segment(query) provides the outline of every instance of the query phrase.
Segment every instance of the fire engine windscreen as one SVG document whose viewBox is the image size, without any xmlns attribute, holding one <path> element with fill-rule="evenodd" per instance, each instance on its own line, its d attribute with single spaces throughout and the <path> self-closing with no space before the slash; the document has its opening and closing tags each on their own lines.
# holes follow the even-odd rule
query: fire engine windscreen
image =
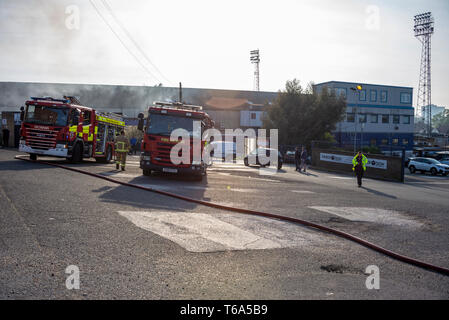
<svg viewBox="0 0 449 320">
<path fill-rule="evenodd" d="M 68 108 L 61 108 L 44 106 L 40 106 L 28 105 L 24 122 L 44 125 L 59 126 L 66 126 L 68 118 L 69 110 Z"/>
<path fill-rule="evenodd" d="M 171 135 L 171 132 L 177 129 L 184 129 L 189 132 L 190 135 L 196 137 L 200 137 L 201 132 L 193 132 L 193 120 L 200 121 L 197 119 L 189 118 L 178 116 L 165 115 L 155 114 L 150 114 L 148 127 L 147 132 L 149 134 L 169 136 Z"/>
</svg>

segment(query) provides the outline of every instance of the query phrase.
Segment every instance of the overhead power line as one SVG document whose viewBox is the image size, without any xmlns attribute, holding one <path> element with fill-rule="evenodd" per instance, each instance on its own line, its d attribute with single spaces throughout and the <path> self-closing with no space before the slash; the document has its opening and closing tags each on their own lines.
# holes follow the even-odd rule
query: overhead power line
<svg viewBox="0 0 449 320">
<path fill-rule="evenodd" d="M 172 82 L 158 69 L 158 68 L 141 48 L 138 43 L 137 43 L 129 32 L 125 27 L 123 24 L 117 17 L 110 6 L 107 0 L 101 0 L 105 7 L 109 12 L 113 18 L 123 31 L 131 42 L 132 42 L 137 49 L 145 59 L 156 71 L 163 79 L 170 83 Z"/>
<path fill-rule="evenodd" d="M 161 83 L 160 79 L 153 74 L 138 58 L 126 45 L 107 20 L 104 17 L 101 13 L 101 12 L 94 3 L 93 0 L 90 0 L 91 5 L 92 5 L 98 14 L 111 31 L 120 42 L 122 45 L 128 52 L 144 70 L 144 71 L 159 83 Z"/>
</svg>

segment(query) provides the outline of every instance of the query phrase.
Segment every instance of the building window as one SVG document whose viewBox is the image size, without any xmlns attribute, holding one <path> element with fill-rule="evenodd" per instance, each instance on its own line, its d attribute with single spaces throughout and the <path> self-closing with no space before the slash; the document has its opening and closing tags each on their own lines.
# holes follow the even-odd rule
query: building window
<svg viewBox="0 0 449 320">
<path fill-rule="evenodd" d="M 400 94 L 400 102 L 406 104 L 411 104 L 412 100 L 411 102 L 411 94 L 409 93 L 404 93 L 404 92 Z"/>
<path fill-rule="evenodd" d="M 359 123 L 366 123 L 367 121 L 367 115 L 365 114 L 359 114 Z"/>
<path fill-rule="evenodd" d="M 366 101 L 366 90 L 363 90 L 359 91 L 359 100 L 362 101 Z"/>
<path fill-rule="evenodd" d="M 251 113 L 251 119 L 254 120 L 256 119 L 256 113 Z"/>
<path fill-rule="evenodd" d="M 376 142 L 376 138 L 375 140 L 374 138 L 370 140 L 370 145 L 372 146 L 376 146 L 377 140 Z"/>
<path fill-rule="evenodd" d="M 381 140 L 381 144 L 384 145 L 388 145 L 388 139 L 384 138 Z"/>
<path fill-rule="evenodd" d="M 393 115 L 393 124 L 399 124 L 400 122 L 400 115 Z"/>
<path fill-rule="evenodd" d="M 344 96 L 342 97 L 346 99 L 347 95 L 347 89 L 345 88 L 337 88 L 335 89 L 336 93 L 336 94 L 337 97 Z"/>
<path fill-rule="evenodd" d="M 403 124 L 410 124 L 410 117 L 409 115 L 405 115 L 404 117 L 403 115 Z"/>
<path fill-rule="evenodd" d="M 347 122 L 355 122 L 355 114 L 353 113 L 347 113 Z"/>
<path fill-rule="evenodd" d="M 382 117 L 382 123 L 384 124 L 388 124 L 389 122 L 389 115 L 387 114 L 383 114 Z"/>
<path fill-rule="evenodd" d="M 409 141 L 408 139 L 402 139 L 402 144 L 404 145 L 408 145 Z"/>
<path fill-rule="evenodd" d="M 371 114 L 370 117 L 370 123 L 378 123 L 378 114 Z"/>
<path fill-rule="evenodd" d="M 398 145 L 399 143 L 399 139 L 398 138 L 394 138 L 393 140 L 392 138 L 392 144 L 394 145 Z"/>
<path fill-rule="evenodd" d="M 377 100 L 377 91 L 375 90 L 371 90 L 370 93 L 370 101 L 372 102 L 376 102 Z"/>
<path fill-rule="evenodd" d="M 387 103 L 387 98 L 388 94 L 386 90 L 382 90 L 381 93 L 381 102 L 383 103 Z"/>
</svg>

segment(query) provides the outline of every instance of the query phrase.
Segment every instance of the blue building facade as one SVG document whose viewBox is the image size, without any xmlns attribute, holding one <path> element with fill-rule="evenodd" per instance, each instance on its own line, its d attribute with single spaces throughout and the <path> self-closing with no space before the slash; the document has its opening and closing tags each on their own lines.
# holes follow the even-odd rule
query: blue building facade
<svg viewBox="0 0 449 320">
<path fill-rule="evenodd" d="M 338 144 L 343 147 L 355 146 L 359 148 L 362 146 L 377 146 L 386 154 L 396 154 L 401 153 L 404 148 L 409 155 L 413 150 L 414 122 L 413 93 L 413 88 L 407 87 L 402 87 L 333 81 L 316 84 L 313 89 L 319 93 L 325 88 L 346 99 L 347 107 L 343 121 L 337 124 L 336 129 L 333 133 Z M 352 90 L 360 86 L 357 90 Z"/>
</svg>

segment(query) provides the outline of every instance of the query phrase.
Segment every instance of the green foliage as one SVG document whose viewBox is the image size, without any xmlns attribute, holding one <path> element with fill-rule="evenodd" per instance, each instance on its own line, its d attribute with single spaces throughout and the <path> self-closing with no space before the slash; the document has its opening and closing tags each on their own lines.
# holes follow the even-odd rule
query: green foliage
<svg viewBox="0 0 449 320">
<path fill-rule="evenodd" d="M 441 113 L 437 115 L 432 118 L 432 125 L 441 133 L 445 134 L 449 133 L 449 109 L 446 109 Z"/>
<path fill-rule="evenodd" d="M 136 126 L 126 126 L 125 129 L 125 135 L 128 139 L 132 139 L 130 138 L 135 137 L 138 141 L 142 139 L 143 139 L 143 132 L 139 130 L 138 130 Z"/>
<path fill-rule="evenodd" d="M 298 80 L 294 79 L 290 81 L 287 81 L 285 90 L 279 92 L 278 96 L 271 106 L 267 106 L 267 116 L 264 120 L 264 128 L 269 129 L 279 129 L 279 144 L 290 144 L 288 145 L 303 144 L 310 147 L 312 140 L 328 141 L 332 140 L 330 132 L 334 130 L 336 125 L 342 118 L 346 108 L 346 103 L 342 97 L 336 97 L 334 93 L 329 94 L 327 88 L 323 88 L 322 92 L 319 94 L 313 92 L 312 84 L 309 84 L 306 90 L 302 88 Z"/>
</svg>

